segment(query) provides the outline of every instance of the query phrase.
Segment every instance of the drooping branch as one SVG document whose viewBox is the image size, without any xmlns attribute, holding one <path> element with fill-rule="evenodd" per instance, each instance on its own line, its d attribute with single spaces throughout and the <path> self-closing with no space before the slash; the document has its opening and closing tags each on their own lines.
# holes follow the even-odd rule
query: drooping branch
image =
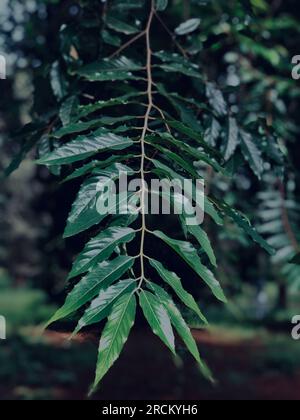
<svg viewBox="0 0 300 420">
<path fill-rule="evenodd" d="M 145 32 L 146 36 L 147 62 L 146 66 L 147 72 L 147 76 L 148 84 L 147 88 L 148 98 L 148 105 L 144 120 L 144 124 L 142 133 L 140 141 L 141 145 L 141 167 L 140 169 L 142 186 L 141 193 L 141 208 L 142 220 L 141 235 L 140 254 L 141 276 L 139 287 L 140 289 L 142 284 L 145 279 L 145 270 L 144 261 L 145 255 L 144 251 L 145 245 L 145 239 L 147 228 L 146 224 L 145 203 L 146 190 L 145 183 L 145 170 L 146 172 L 145 164 L 146 158 L 145 141 L 147 132 L 149 128 L 149 123 L 151 116 L 151 112 L 153 108 L 153 89 L 152 66 L 152 58 L 151 41 L 150 37 L 151 27 L 154 15 L 155 14 L 154 1 L 152 0 L 151 9 L 147 25 Z"/>
</svg>

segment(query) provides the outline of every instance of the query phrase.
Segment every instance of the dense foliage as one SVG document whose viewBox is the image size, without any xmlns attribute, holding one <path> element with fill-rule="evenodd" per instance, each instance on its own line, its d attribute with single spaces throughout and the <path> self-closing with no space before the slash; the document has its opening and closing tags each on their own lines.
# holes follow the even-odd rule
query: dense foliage
<svg viewBox="0 0 300 420">
<path fill-rule="evenodd" d="M 66 302 L 50 321 L 54 322 L 80 313 L 78 325 L 74 333 L 107 319 L 100 341 L 95 388 L 119 356 L 134 323 L 138 303 L 151 328 L 175 355 L 174 328 L 198 363 L 204 375 L 212 380 L 212 375 L 200 356 L 195 342 L 181 311 L 181 303 L 195 313 L 204 326 L 207 322 L 193 295 L 187 291 L 194 279 L 200 278 L 219 301 L 226 302 L 225 294 L 214 272 L 217 265 L 216 252 L 224 259 L 221 235 L 228 241 L 234 237 L 250 246 L 249 238 L 273 255 L 275 264 L 280 264 L 287 279 L 297 288 L 299 280 L 299 266 L 289 263 L 299 249 L 297 226 L 298 209 L 293 164 L 290 160 L 287 171 L 288 149 L 297 136 L 293 113 L 300 93 L 291 77 L 289 52 L 281 45 L 268 45 L 283 28 L 297 32 L 297 23 L 289 16 L 266 19 L 268 7 L 264 1 L 223 2 L 118 0 L 103 2 L 94 0 L 68 5 L 74 18 L 62 22 L 56 47 L 47 57 L 37 83 L 34 108 L 35 118 L 23 131 L 24 142 L 21 153 L 6 170 L 7 175 L 18 167 L 22 158 L 33 146 L 38 145 L 39 163 L 45 165 L 65 182 L 80 182 L 80 188 L 68 218 L 65 234 L 66 239 L 80 234 L 87 244 L 75 260 L 69 278 L 72 283 Z M 206 194 L 204 200 L 205 222 L 203 227 L 187 225 L 185 213 L 178 218 L 118 214 L 114 217 L 105 217 L 97 212 L 97 203 L 108 198 L 99 189 L 118 177 L 121 170 L 133 177 L 138 174 L 144 182 L 158 177 L 172 179 L 196 179 L 203 177 L 206 184 Z M 129 195 L 130 203 L 144 209 L 146 192 L 143 187 L 138 193 Z M 257 213 L 256 220 L 260 233 L 251 226 L 247 216 L 236 210 L 236 206 L 248 213 Z M 240 200 L 251 194 L 257 195 L 258 209 Z M 46 102 L 39 89 L 39 84 L 52 92 Z M 181 198 L 174 193 L 171 204 L 176 207 Z M 285 179 L 289 179 L 286 198 Z M 190 204 L 196 204 L 194 195 Z"/>
</svg>

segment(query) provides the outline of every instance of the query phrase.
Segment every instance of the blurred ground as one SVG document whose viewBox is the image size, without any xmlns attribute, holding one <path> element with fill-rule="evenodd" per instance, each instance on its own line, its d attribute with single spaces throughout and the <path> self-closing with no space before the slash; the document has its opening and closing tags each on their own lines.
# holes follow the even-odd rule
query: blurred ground
<svg viewBox="0 0 300 420">
<path fill-rule="evenodd" d="M 291 338 L 282 334 L 271 334 L 261 330 L 249 332 L 249 337 L 245 337 L 245 333 L 237 330 L 229 334 L 226 329 L 215 328 L 210 332 L 194 331 L 194 335 L 204 356 L 217 375 L 217 385 L 212 386 L 202 379 L 192 360 L 184 358 L 184 365 L 178 365 L 160 343 L 150 332 L 138 331 L 132 334 L 120 359 L 105 379 L 95 399 L 106 400 L 137 400 L 142 399 L 173 400 L 177 399 L 188 400 L 296 400 L 300 399 L 300 342 L 293 342 Z M 50 331 L 41 336 L 40 328 L 26 327 L 20 334 L 0 344 L 0 395 L 2 400 L 81 400 L 85 399 L 93 377 L 97 351 L 97 343 L 96 334 L 91 333 L 80 336 L 73 342 L 68 341 L 68 334 Z"/>
<path fill-rule="evenodd" d="M 146 328 L 139 327 L 134 329 L 121 357 L 104 380 L 98 393 L 94 398 L 99 400 L 152 400 L 205 400 L 210 399 L 249 400 L 300 400 L 300 342 L 291 340 L 291 333 L 290 315 L 272 318 L 272 322 L 262 321 L 240 321 L 222 308 L 210 311 L 209 318 L 214 322 L 207 332 L 194 328 L 194 334 L 202 354 L 215 374 L 217 384 L 213 387 L 202 378 L 193 361 L 186 353 L 179 343 L 179 354 L 183 360 L 182 364 L 174 360 L 158 339 Z M 97 355 L 99 331 L 81 334 L 73 341 L 68 340 L 70 334 L 56 331 L 48 331 L 43 334 L 41 327 L 55 310 L 55 306 L 49 304 L 45 292 L 27 287 L 12 287 L 11 282 L 4 275 L 0 276 L 0 303 L 1 313 L 7 317 L 7 341 L 0 341 L 0 400 L 82 400 L 86 398 L 90 384 L 92 383 Z M 191 318 L 191 323 L 196 326 L 196 322 Z M 243 293 L 243 306 L 246 294 Z"/>
</svg>

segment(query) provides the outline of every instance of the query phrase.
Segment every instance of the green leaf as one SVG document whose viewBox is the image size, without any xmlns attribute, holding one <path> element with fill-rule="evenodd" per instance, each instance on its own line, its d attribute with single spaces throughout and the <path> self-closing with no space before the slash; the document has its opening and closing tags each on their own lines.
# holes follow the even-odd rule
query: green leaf
<svg viewBox="0 0 300 420">
<path fill-rule="evenodd" d="M 117 180 L 121 172 L 126 172 L 128 175 L 132 173 L 131 169 L 124 165 L 120 164 L 115 164 L 105 170 L 105 174 L 99 170 L 84 182 L 73 205 L 67 221 L 67 225 L 64 234 L 65 238 L 73 236 L 101 222 L 108 214 L 100 214 L 97 208 L 98 200 L 102 200 L 103 192 L 106 188 L 110 188 L 112 181 Z"/>
<path fill-rule="evenodd" d="M 252 3 L 253 7 L 259 9 L 263 11 L 267 11 L 268 9 L 268 4 L 263 0 L 251 0 L 251 5 Z"/>
<path fill-rule="evenodd" d="M 19 168 L 22 162 L 25 158 L 27 154 L 31 151 L 40 140 L 42 136 L 42 131 L 37 131 L 39 132 L 33 131 L 35 132 L 30 133 L 21 146 L 19 151 L 4 171 L 4 177 L 8 177 L 15 171 Z"/>
<path fill-rule="evenodd" d="M 209 155 L 216 157 L 220 157 L 220 154 L 206 143 L 204 139 L 204 134 L 202 133 L 197 132 L 184 124 L 181 123 L 177 121 L 166 121 L 169 125 L 180 133 L 185 135 L 190 138 L 196 141 L 200 147 L 201 146 Z"/>
<path fill-rule="evenodd" d="M 130 93 L 119 97 L 110 99 L 105 101 L 99 101 L 87 105 L 83 105 L 78 108 L 77 113 L 79 119 L 87 116 L 97 111 L 107 108 L 115 107 L 121 105 L 126 105 L 130 103 L 130 98 L 135 98 L 139 95 L 135 92 L 134 93 Z"/>
<path fill-rule="evenodd" d="M 134 120 L 137 117 L 128 115 L 124 115 L 119 117 L 109 117 L 107 116 L 91 120 L 87 122 L 81 122 L 73 123 L 56 131 L 53 135 L 55 138 L 60 139 L 65 136 L 73 134 L 78 134 L 88 130 L 95 129 L 100 126 L 102 127 L 106 125 L 110 126 L 115 124 Z M 105 132 L 105 129 L 102 131 Z"/>
<path fill-rule="evenodd" d="M 157 132 L 156 134 L 161 138 L 161 140 L 167 141 L 177 149 L 177 153 L 183 155 L 185 159 L 187 154 L 187 159 L 191 159 L 195 163 L 203 162 L 208 165 L 215 169 L 216 171 L 226 175 L 224 168 L 212 157 L 206 153 L 199 151 L 199 149 L 188 144 L 187 141 L 179 140 L 175 139 L 173 136 L 168 133 Z M 155 142 L 160 140 L 156 137 L 147 136 L 147 141 L 151 142 L 155 148 Z"/>
<path fill-rule="evenodd" d="M 204 196 L 204 211 L 207 214 L 212 218 L 217 225 L 221 226 L 223 225 L 223 221 L 213 204 L 203 192 Z M 157 168 L 164 174 L 168 176 L 171 180 L 174 179 L 178 179 L 184 181 L 183 177 L 168 167 L 155 159 L 153 159 L 152 162 L 155 166 Z M 195 194 L 195 190 L 193 188 L 193 199 L 200 208 L 203 208 L 202 198 L 199 203 L 198 197 L 199 198 L 197 194 Z M 193 176 L 197 179 L 199 179 L 199 174 L 194 175 L 190 167 L 187 167 L 188 163 L 182 166 Z M 181 163 L 178 159 L 177 160 L 178 156 L 174 154 L 169 155 L 171 156 L 172 156 L 174 161 L 180 164 Z M 158 147 L 159 150 L 166 150 L 165 155 L 168 155 L 168 150 Z M 155 169 L 153 172 L 157 173 Z M 157 175 L 160 175 L 159 171 Z"/>
<path fill-rule="evenodd" d="M 118 279 L 133 266 L 134 262 L 133 258 L 126 256 L 120 256 L 111 261 L 104 262 L 94 267 L 92 271 L 80 281 L 68 295 L 65 303 L 62 308 L 60 308 L 47 324 L 47 326 L 61 319 L 68 317 L 94 298 L 98 294 L 101 289 L 106 287 Z"/>
<path fill-rule="evenodd" d="M 239 127 L 238 127 L 236 119 L 230 116 L 229 121 L 229 126 L 228 135 L 226 139 L 226 143 L 224 146 L 224 159 L 227 161 L 231 159 L 231 158 L 234 154 L 239 143 Z"/>
<path fill-rule="evenodd" d="M 135 237 L 135 232 L 132 228 L 112 227 L 105 230 L 88 242 L 83 251 L 79 255 L 75 261 L 71 272 L 68 278 L 70 279 L 88 271 L 92 267 L 97 264 L 109 258 L 112 254 L 118 245 L 127 243 L 132 241 Z"/>
<path fill-rule="evenodd" d="M 199 318 L 204 324 L 208 324 L 206 317 L 202 313 L 197 304 L 193 296 L 186 291 L 183 287 L 180 278 L 173 272 L 168 271 L 161 263 L 153 259 L 150 259 L 150 263 L 156 270 L 162 279 L 171 287 L 172 287 L 176 294 L 187 307 L 197 314 Z"/>
<path fill-rule="evenodd" d="M 157 66 L 162 69 L 166 72 L 171 72 L 180 73 L 186 76 L 189 76 L 193 78 L 199 79 L 203 78 L 198 65 L 195 64 L 181 56 L 177 54 L 171 54 L 164 51 L 160 51 L 152 54 L 164 63 Z M 162 90 L 162 85 L 160 85 L 158 90 Z"/>
<path fill-rule="evenodd" d="M 120 47 L 122 42 L 119 36 L 116 35 L 106 30 L 103 30 L 102 33 L 102 38 L 105 43 L 109 45 L 111 45 L 115 47 Z"/>
<path fill-rule="evenodd" d="M 67 126 L 68 125 L 72 122 L 75 117 L 75 112 L 76 108 L 78 105 L 78 100 L 76 96 L 75 95 L 66 99 L 62 104 L 60 108 L 59 114 L 61 122 L 62 122 L 63 126 Z"/>
<path fill-rule="evenodd" d="M 55 138 L 60 139 L 63 137 L 68 135 L 81 133 L 88 130 L 97 128 L 101 125 L 101 121 L 100 119 L 97 119 L 86 122 L 81 122 L 73 123 L 69 124 L 54 132 L 53 135 Z"/>
<path fill-rule="evenodd" d="M 44 134 L 46 135 L 43 135 L 38 144 L 38 158 L 42 158 L 51 152 L 58 146 L 56 141 L 53 141 L 48 134 Z M 61 166 L 57 165 L 58 166 L 47 166 L 48 169 L 53 175 L 58 176 L 61 174 Z"/>
<path fill-rule="evenodd" d="M 126 35 L 137 34 L 135 33 L 139 32 L 139 29 L 122 21 L 121 21 L 110 16 L 106 18 L 106 23 L 109 28 Z"/>
<path fill-rule="evenodd" d="M 242 150 L 246 160 L 248 161 L 251 168 L 256 176 L 260 179 L 262 174 L 264 170 L 264 164 L 261 155 L 261 153 L 254 141 L 251 135 L 242 130 L 240 130 L 240 134 Z"/>
<path fill-rule="evenodd" d="M 77 178 L 82 177 L 98 168 L 106 168 L 111 164 L 119 162 L 126 161 L 132 158 L 135 155 L 129 154 L 121 156 L 117 155 L 113 155 L 107 159 L 103 161 L 98 160 L 94 160 L 86 164 L 79 168 L 74 171 L 61 182 L 64 183 L 73 180 Z"/>
<path fill-rule="evenodd" d="M 166 9 L 168 5 L 168 0 L 155 0 L 155 6 L 157 11 L 162 11 Z"/>
<path fill-rule="evenodd" d="M 99 352 L 97 365 L 95 382 L 92 391 L 94 391 L 100 382 L 118 358 L 128 338 L 130 332 L 134 323 L 136 312 L 136 298 L 132 293 L 128 293 L 117 300 L 112 309 L 111 315 L 109 317 L 101 337 L 99 348 Z"/>
<path fill-rule="evenodd" d="M 97 298 L 93 300 L 90 306 L 79 321 L 77 326 L 73 334 L 73 336 L 77 334 L 82 328 L 101 322 L 107 315 L 107 311 L 109 310 L 116 300 L 126 293 L 133 292 L 137 284 L 135 280 L 130 279 L 126 280 L 123 280 L 111 286 L 106 289 L 100 290 L 100 294 Z"/>
<path fill-rule="evenodd" d="M 108 150 L 122 150 L 131 146 L 134 143 L 131 139 L 119 136 L 108 132 L 107 130 L 100 129 L 88 136 L 81 136 L 70 142 L 62 146 L 38 161 L 39 164 L 54 165 L 75 163 L 75 162 L 86 159 L 100 152 Z"/>
<path fill-rule="evenodd" d="M 119 1 L 114 1 L 110 6 L 112 11 L 116 11 L 114 12 L 120 13 L 120 11 L 125 12 L 131 11 L 137 9 L 142 9 L 145 5 L 145 0 L 117 0 Z"/>
<path fill-rule="evenodd" d="M 209 238 L 207 234 L 200 226 L 196 226 L 188 225 L 187 228 L 188 232 L 194 236 L 197 240 L 205 253 L 206 253 L 209 258 L 210 261 L 213 266 L 217 267 L 217 264 L 215 255 Z"/>
<path fill-rule="evenodd" d="M 213 200 L 220 210 L 222 211 L 229 217 L 242 229 L 257 243 L 263 248 L 271 255 L 274 255 L 276 252 L 274 248 L 268 244 L 251 224 L 249 220 L 245 215 L 238 211 L 232 208 L 226 203 L 223 201 L 217 200 L 215 197 Z"/>
<path fill-rule="evenodd" d="M 61 182 L 63 183 L 68 182 L 77 178 L 82 177 L 89 173 L 94 169 L 97 167 L 98 163 L 97 159 L 92 161 L 82 166 L 74 171 L 67 177 Z"/>
<path fill-rule="evenodd" d="M 224 224 L 223 220 L 218 212 L 215 208 L 213 203 L 211 202 L 209 198 L 205 196 L 204 198 L 205 212 L 206 213 L 210 216 L 215 223 L 220 226 L 223 226 Z"/>
<path fill-rule="evenodd" d="M 194 178 L 198 180 L 199 176 L 193 165 L 193 162 L 192 162 L 187 159 L 183 159 L 182 157 L 175 153 L 157 144 L 153 144 L 154 147 L 161 152 L 163 157 L 165 158 L 167 157 L 169 161 L 173 163 L 175 162 L 183 169 Z"/>
<path fill-rule="evenodd" d="M 101 81 L 130 80 L 139 80 L 138 76 L 134 76 L 132 72 L 138 71 L 142 70 L 142 66 L 129 59 L 123 56 L 118 58 L 112 59 L 104 59 L 100 61 L 89 64 L 77 70 L 77 74 L 82 77 L 92 82 Z"/>
<path fill-rule="evenodd" d="M 190 329 L 182 316 L 180 312 L 167 292 L 157 285 L 153 283 L 149 283 L 149 285 L 154 291 L 157 296 L 165 307 L 169 314 L 172 323 L 174 327 L 183 341 L 190 352 L 197 362 L 202 373 L 205 378 L 212 382 L 214 382 L 211 371 L 203 360 L 201 359 L 197 345 L 193 336 Z"/>
<path fill-rule="evenodd" d="M 140 294 L 140 304 L 143 311 L 144 315 L 152 329 L 155 335 L 157 335 L 165 344 L 169 348 L 174 355 L 175 353 L 175 340 L 169 316 L 165 308 L 153 294 L 146 291 L 142 290 Z"/>
<path fill-rule="evenodd" d="M 216 160 L 209 155 L 200 151 L 196 148 L 189 145 L 187 142 L 178 140 L 168 133 L 157 132 L 156 134 L 165 142 L 167 141 L 177 149 L 177 153 L 183 152 L 187 154 L 190 159 L 193 159 L 194 162 L 204 162 L 211 166 L 218 172 L 224 173 L 224 170 Z M 155 148 L 155 143 L 159 141 L 159 137 L 149 136 L 148 135 L 147 140 L 153 144 Z M 206 148 L 210 147 L 205 143 Z"/>
<path fill-rule="evenodd" d="M 206 87 L 206 94 L 210 104 L 218 116 L 223 116 L 227 115 L 227 104 L 224 98 L 223 94 L 220 89 L 217 88 L 214 83 L 207 82 Z"/>
<path fill-rule="evenodd" d="M 183 23 L 175 29 L 175 33 L 180 36 L 186 35 L 193 32 L 198 29 L 201 23 L 201 19 L 197 18 L 193 18 L 195 19 L 190 19 Z"/>
<path fill-rule="evenodd" d="M 221 287 L 219 282 L 215 278 L 212 272 L 206 267 L 202 263 L 195 248 L 189 242 L 172 239 L 160 231 L 154 231 L 153 234 L 165 242 L 169 246 L 179 255 L 183 258 L 186 262 L 203 280 L 209 287 L 216 298 L 221 301 L 226 303 L 227 300 Z"/>
</svg>

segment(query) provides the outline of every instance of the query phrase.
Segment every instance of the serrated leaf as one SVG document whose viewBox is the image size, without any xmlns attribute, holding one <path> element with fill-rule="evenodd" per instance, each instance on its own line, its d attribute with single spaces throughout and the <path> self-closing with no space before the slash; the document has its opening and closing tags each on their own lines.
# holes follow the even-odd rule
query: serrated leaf
<svg viewBox="0 0 300 420">
<path fill-rule="evenodd" d="M 83 132 L 89 130 L 97 128 L 101 125 L 102 125 L 100 119 L 96 119 L 86 122 L 75 122 L 67 125 L 54 132 L 53 135 L 56 139 L 60 139 L 64 137 L 65 136 L 73 134 L 78 134 Z"/>
<path fill-rule="evenodd" d="M 210 165 L 215 168 L 217 172 L 223 172 L 224 170 L 220 165 L 215 159 L 218 155 L 216 152 L 211 150 L 210 146 L 208 146 L 204 139 L 199 136 L 197 140 L 195 139 L 199 144 L 198 147 L 204 148 L 205 152 L 202 152 L 197 148 L 189 145 L 188 142 L 178 140 L 170 134 L 166 132 L 157 132 L 157 134 L 161 139 L 170 143 L 180 151 L 181 150 L 187 154 L 194 162 L 198 161 L 202 161 Z M 187 127 L 182 124 L 178 122 L 168 122 L 169 125 L 176 129 L 183 134 L 183 130 L 187 136 L 194 134 L 193 130 L 185 130 Z M 149 136 L 149 139 L 153 139 L 153 143 L 158 141 L 158 137 Z"/>
<path fill-rule="evenodd" d="M 197 172 L 194 167 L 193 162 L 192 162 L 187 159 L 183 159 L 182 157 L 175 153 L 170 150 L 163 147 L 158 144 L 153 144 L 153 145 L 157 150 L 161 152 L 163 157 L 165 158 L 167 157 L 169 161 L 173 163 L 175 162 L 183 169 L 194 178 L 198 179 L 199 176 Z"/>
<path fill-rule="evenodd" d="M 64 305 L 60 308 L 47 324 L 47 326 L 61 319 L 66 318 L 78 310 L 84 305 L 92 300 L 98 294 L 101 289 L 106 287 L 118 279 L 133 266 L 134 262 L 133 258 L 126 256 L 120 256 L 111 261 L 104 262 L 94 267 L 92 271 L 80 281 L 68 295 Z"/>
<path fill-rule="evenodd" d="M 79 321 L 77 326 L 73 334 L 73 336 L 77 334 L 82 328 L 101 322 L 107 315 L 107 311 L 109 310 L 116 300 L 126 293 L 133 292 L 136 286 L 136 280 L 129 279 L 127 280 L 123 280 L 111 286 L 106 289 L 101 290 L 98 297 L 92 301 L 90 306 Z"/>
<path fill-rule="evenodd" d="M 157 66 L 162 69 L 166 72 L 171 72 L 180 73 L 187 76 L 198 79 L 203 79 L 199 66 L 195 64 L 181 56 L 177 54 L 171 54 L 165 51 L 162 51 L 152 54 L 164 63 Z M 159 85 L 159 91 L 164 89 L 162 85 Z"/>
<path fill-rule="evenodd" d="M 216 257 L 213 250 L 210 240 L 207 234 L 200 226 L 196 226 L 188 225 L 187 228 L 188 232 L 194 236 L 197 240 L 202 248 L 202 249 L 207 255 L 210 261 L 213 266 L 217 267 L 217 264 Z"/>
<path fill-rule="evenodd" d="M 140 304 L 143 311 L 144 315 L 152 329 L 155 335 L 157 335 L 171 351 L 175 355 L 175 340 L 169 316 L 165 308 L 159 301 L 155 295 L 146 291 L 142 290 L 140 294 Z"/>
<path fill-rule="evenodd" d="M 128 293 L 117 300 L 113 307 L 101 337 L 99 348 L 99 352 L 96 372 L 96 376 L 93 391 L 97 386 L 118 358 L 128 337 L 134 323 L 136 311 L 136 298 L 132 293 Z"/>
<path fill-rule="evenodd" d="M 236 119 L 230 116 L 229 120 L 229 124 L 228 133 L 224 147 L 224 159 L 227 161 L 231 159 L 231 158 L 234 154 L 239 143 L 239 127 L 238 127 Z"/>
<path fill-rule="evenodd" d="M 150 263 L 155 269 L 162 279 L 174 290 L 177 295 L 186 306 L 198 315 L 199 319 L 206 324 L 208 324 L 206 317 L 202 313 L 195 300 L 193 296 L 186 291 L 183 287 L 180 278 L 173 272 L 169 271 L 159 262 L 153 259 L 150 259 Z"/>
<path fill-rule="evenodd" d="M 173 128 L 179 132 L 196 141 L 206 152 L 212 156 L 216 157 L 220 156 L 218 152 L 208 145 L 207 144 L 204 139 L 204 134 L 196 131 L 185 125 L 177 121 L 168 121 L 168 124 Z"/>
<path fill-rule="evenodd" d="M 131 139 L 119 136 L 108 132 L 107 130 L 100 129 L 88 136 L 81 136 L 57 149 L 53 152 L 38 161 L 39 164 L 53 165 L 68 164 L 86 159 L 98 153 L 108 150 L 122 150 L 129 147 L 134 143 Z"/>
<path fill-rule="evenodd" d="M 254 141 L 251 135 L 243 130 L 240 130 L 240 134 L 242 150 L 244 155 L 255 175 L 260 179 L 264 170 L 264 166 L 260 151 Z"/>
<path fill-rule="evenodd" d="M 94 225 L 99 223 L 107 216 L 104 214 L 100 214 L 97 207 L 98 202 L 103 194 L 104 189 L 106 188 L 110 189 L 112 181 L 117 180 L 121 173 L 124 172 L 128 174 L 132 174 L 131 169 L 124 165 L 120 164 L 115 164 L 106 169 L 104 174 L 100 169 L 84 182 L 73 205 L 67 221 L 64 237 L 68 237 L 73 236 L 83 231 L 88 229 Z"/>
<path fill-rule="evenodd" d="M 175 251 L 178 255 L 182 257 L 185 262 L 199 275 L 208 286 L 211 290 L 215 297 L 219 300 L 226 303 L 227 300 L 221 287 L 219 282 L 215 278 L 212 272 L 206 267 L 202 263 L 195 248 L 189 242 L 176 240 L 169 237 L 160 231 L 155 231 L 152 233 L 163 241 Z"/>
<path fill-rule="evenodd" d="M 218 211 L 215 209 L 214 204 L 210 201 L 208 197 L 205 196 L 204 199 L 205 213 L 207 213 L 217 225 L 222 226 L 224 225 L 224 222 Z"/>
<path fill-rule="evenodd" d="M 198 29 L 201 23 L 201 19 L 197 18 L 192 18 L 194 19 L 190 19 L 183 23 L 175 29 L 175 32 L 176 34 L 181 36 L 186 35 L 193 32 Z"/>
<path fill-rule="evenodd" d="M 202 373 L 204 377 L 208 379 L 209 381 L 214 382 L 212 374 L 205 362 L 201 359 L 197 345 L 193 336 L 190 329 L 172 299 L 167 292 L 157 285 L 153 283 L 150 283 L 149 286 L 153 289 L 155 293 L 167 310 L 169 314 L 172 324 L 190 352 L 197 362 Z"/>
<path fill-rule="evenodd" d="M 129 154 L 127 155 L 123 155 L 121 156 L 117 155 L 113 155 L 107 159 L 102 161 L 98 160 L 95 160 L 88 163 L 79 168 L 74 171 L 61 182 L 64 183 L 75 179 L 83 176 L 91 172 L 92 172 L 98 168 L 108 168 L 111 164 L 119 162 L 126 161 L 132 158 L 135 155 Z"/>
<path fill-rule="evenodd" d="M 112 117 L 106 116 L 99 118 L 93 119 L 87 122 L 80 121 L 61 128 L 52 134 L 55 138 L 60 139 L 68 135 L 77 134 L 90 130 L 98 128 L 100 126 L 102 127 L 107 125 L 109 126 L 114 125 L 118 123 L 121 123 L 134 120 L 137 117 L 128 115 L 124 115 L 120 117 Z M 102 129 L 104 133 L 106 129 Z"/>
<path fill-rule="evenodd" d="M 134 93 L 130 93 L 119 97 L 110 99 L 108 100 L 99 101 L 87 105 L 83 105 L 78 108 L 77 113 L 78 117 L 81 118 L 85 117 L 97 111 L 107 108 L 114 107 L 120 105 L 126 105 L 130 103 L 130 99 L 135 98 L 139 95 L 135 91 Z"/>
<path fill-rule="evenodd" d="M 204 197 L 199 199 L 198 194 L 195 194 L 195 189 L 192 187 L 193 199 L 197 203 L 198 208 L 203 209 L 203 205 L 202 198 L 204 202 L 204 212 L 210 216 L 214 221 L 217 225 L 221 226 L 223 225 L 223 221 L 220 215 L 215 208 L 213 204 L 203 192 Z M 182 181 L 186 180 L 180 175 L 162 163 L 155 159 L 152 160 L 152 161 L 156 168 L 172 180 L 177 179 Z M 192 172 L 190 167 L 186 166 L 189 163 L 185 163 L 187 164 L 182 166 L 193 176 L 199 181 L 199 176 L 196 172 L 196 177 Z M 181 163 L 176 154 L 172 154 L 169 156 L 172 156 L 174 161 Z M 158 147 L 159 150 L 165 150 L 165 155 L 168 155 L 168 150 Z M 157 174 L 156 170 L 152 171 Z M 160 175 L 159 171 L 158 173 L 159 177 Z"/>
<path fill-rule="evenodd" d="M 93 266 L 109 258 L 112 254 L 118 245 L 130 242 L 135 238 L 135 232 L 132 228 L 110 227 L 102 232 L 87 243 L 84 249 L 75 260 L 72 270 L 68 277 L 70 279 L 88 271 Z"/>
<path fill-rule="evenodd" d="M 89 64 L 77 70 L 77 74 L 82 77 L 90 81 L 104 81 L 127 80 L 138 80 L 140 79 L 131 72 L 133 72 L 142 70 L 142 66 L 126 57 L 123 56 L 118 58 L 112 59 L 104 59 L 100 61 Z"/>
<path fill-rule="evenodd" d="M 76 108 L 78 105 L 78 100 L 76 96 L 75 95 L 66 99 L 62 104 L 60 108 L 59 115 L 61 121 L 63 125 L 64 126 L 65 126 L 69 125 L 72 121 L 73 120 Z"/>
</svg>

